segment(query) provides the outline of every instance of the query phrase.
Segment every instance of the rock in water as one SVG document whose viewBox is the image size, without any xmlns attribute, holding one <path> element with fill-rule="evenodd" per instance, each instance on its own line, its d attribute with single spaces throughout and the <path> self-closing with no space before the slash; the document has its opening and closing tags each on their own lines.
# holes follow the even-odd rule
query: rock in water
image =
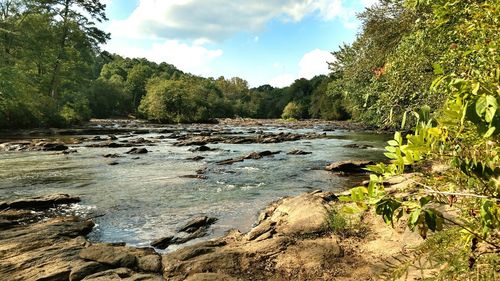
<svg viewBox="0 0 500 281">
<path fill-rule="evenodd" d="M 346 161 L 336 162 L 329 165 L 325 167 L 325 170 L 333 172 L 348 173 L 346 174 L 355 173 L 365 173 L 368 171 L 364 170 L 365 167 L 369 165 L 374 165 L 374 161 L 358 160 L 348 160 Z"/>
<path fill-rule="evenodd" d="M 125 153 L 128 154 L 145 154 L 149 152 L 146 148 L 132 148 L 132 149 Z"/>
<path fill-rule="evenodd" d="M 179 229 L 177 234 L 158 239 L 152 242 L 151 245 L 152 246 L 159 249 L 166 249 L 168 246 L 176 244 L 182 244 L 194 239 L 202 237 L 207 235 L 207 231 L 210 225 L 216 222 L 218 219 L 204 216 L 200 216 L 193 219 L 188 222 L 182 227 Z"/>
<path fill-rule="evenodd" d="M 44 209 L 48 209 L 63 204 L 67 204 L 76 203 L 80 202 L 80 198 L 71 196 L 67 194 L 52 194 L 54 195 L 49 195 L 26 198 L 10 201 L 0 202 L 0 209 L 8 209 L 6 208 L 15 209 L 35 209 L 39 210 Z"/>
<path fill-rule="evenodd" d="M 201 216 L 193 219 L 187 222 L 184 226 L 179 229 L 179 232 L 182 232 L 193 233 L 199 229 L 200 228 L 205 227 L 209 227 L 209 226 L 217 221 L 217 218 L 210 218 L 206 216 Z"/>
<path fill-rule="evenodd" d="M 289 155 L 307 155 L 312 154 L 312 152 L 308 152 L 301 150 L 296 149 L 294 150 L 293 150 L 287 153 Z"/>
</svg>

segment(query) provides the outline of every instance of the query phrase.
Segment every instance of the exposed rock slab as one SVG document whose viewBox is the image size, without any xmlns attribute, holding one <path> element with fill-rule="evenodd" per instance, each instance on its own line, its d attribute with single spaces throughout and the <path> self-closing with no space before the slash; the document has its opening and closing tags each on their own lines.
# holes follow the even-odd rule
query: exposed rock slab
<svg viewBox="0 0 500 281">
<path fill-rule="evenodd" d="M 285 133 L 281 132 L 276 134 L 270 133 L 265 133 L 252 136 L 241 135 L 237 136 L 193 136 L 186 139 L 180 140 L 173 145 L 177 146 L 181 146 L 204 145 L 214 143 L 239 144 L 264 143 L 277 143 L 301 140 L 302 139 L 312 139 L 323 138 L 327 136 L 325 134 L 309 133 L 305 134 Z"/>
<path fill-rule="evenodd" d="M 245 156 L 223 160 L 217 162 L 218 165 L 230 165 L 238 162 L 242 162 L 245 160 L 253 159 L 255 160 L 260 159 L 264 157 L 268 157 L 281 153 L 281 151 L 263 151 L 261 152 L 253 152 Z"/>
<path fill-rule="evenodd" d="M 327 171 L 343 173 L 351 174 L 354 173 L 366 173 L 366 169 L 365 171 L 364 168 L 369 165 L 373 165 L 376 164 L 372 161 L 362 160 L 349 160 L 345 161 L 342 161 L 333 163 L 325 167 L 326 172 Z"/>
<path fill-rule="evenodd" d="M 177 235 L 172 235 L 158 239 L 152 242 L 151 245 L 152 246 L 159 249 L 166 249 L 168 246 L 176 244 L 182 244 L 194 239 L 202 237 L 208 234 L 207 229 L 208 231 L 209 226 L 217 221 L 217 218 L 212 218 L 205 216 L 201 216 L 192 219 L 179 229 Z"/>
<path fill-rule="evenodd" d="M 325 238 L 321 240 L 312 239 L 307 237 L 324 234 L 326 229 L 325 218 L 330 204 L 322 192 L 314 192 L 295 197 L 286 198 L 276 201 L 263 211 L 258 224 L 246 236 L 236 231 L 232 231 L 224 237 L 186 247 L 163 256 L 163 263 L 164 277 L 169 280 L 215 280 L 212 278 L 221 278 L 221 280 L 283 280 L 278 277 L 287 273 L 292 264 L 288 267 L 284 266 L 288 258 L 296 263 L 292 266 L 298 266 L 299 262 L 317 254 L 319 255 L 310 263 L 310 267 L 319 270 L 332 265 L 331 257 L 339 257 L 342 253 L 342 249 L 334 238 Z M 328 258 L 321 262 L 320 258 Z"/>
<path fill-rule="evenodd" d="M 79 197 L 71 196 L 67 194 L 52 194 L 54 195 L 49 195 L 26 198 L 9 201 L 0 202 L 0 209 L 35 209 L 39 210 L 51 208 L 63 204 L 68 204 L 81 202 Z"/>
</svg>

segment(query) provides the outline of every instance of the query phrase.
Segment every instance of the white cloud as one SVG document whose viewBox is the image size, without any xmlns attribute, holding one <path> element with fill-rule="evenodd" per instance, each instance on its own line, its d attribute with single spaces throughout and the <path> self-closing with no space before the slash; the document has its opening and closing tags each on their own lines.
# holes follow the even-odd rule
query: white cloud
<svg viewBox="0 0 500 281">
<path fill-rule="evenodd" d="M 126 36 L 130 38 L 147 38 L 186 39 L 193 40 L 204 38 L 214 42 L 226 39 L 238 32 L 257 32 L 262 31 L 268 22 L 273 19 L 279 19 L 283 21 L 300 21 L 307 15 L 317 13 L 323 20 L 331 20 L 339 17 L 343 22 L 346 14 L 352 17 L 351 9 L 344 7 L 343 0 L 261 0 L 257 1 L 239 0 L 202 0 L 140 0 L 139 5 L 126 20 L 115 20 L 110 23 L 109 31 L 116 36 Z M 365 2 L 374 0 L 360 0 Z"/>
<path fill-rule="evenodd" d="M 317 75 L 324 74 L 328 74 L 329 72 L 328 66 L 327 62 L 332 62 L 334 59 L 333 55 L 330 52 L 318 49 L 315 49 L 305 54 L 302 58 L 299 63 L 299 78 L 303 78 L 310 79 Z"/>
<path fill-rule="evenodd" d="M 333 62 L 335 59 L 331 53 L 327 51 L 318 49 L 313 50 L 303 55 L 298 64 L 299 70 L 298 74 L 294 74 L 288 73 L 281 74 L 275 77 L 268 82 L 271 85 L 275 87 L 283 87 L 288 86 L 293 83 L 296 79 L 303 78 L 310 79 L 317 75 L 325 74 L 325 75 L 329 73 L 328 65 L 327 62 Z M 279 66 L 279 63 L 274 63 L 273 67 Z"/>
<path fill-rule="evenodd" d="M 158 63 L 165 62 L 172 64 L 184 71 L 199 75 L 210 75 L 212 71 L 210 67 L 211 62 L 218 57 L 222 56 L 223 52 L 221 49 L 212 50 L 204 47 L 198 43 L 191 45 L 180 42 L 176 40 L 164 40 L 164 41 L 151 44 L 149 47 L 143 48 L 145 47 L 132 46 L 118 42 L 111 42 L 104 48 L 110 52 L 114 52 L 129 57 L 135 57 L 144 58 Z"/>
</svg>

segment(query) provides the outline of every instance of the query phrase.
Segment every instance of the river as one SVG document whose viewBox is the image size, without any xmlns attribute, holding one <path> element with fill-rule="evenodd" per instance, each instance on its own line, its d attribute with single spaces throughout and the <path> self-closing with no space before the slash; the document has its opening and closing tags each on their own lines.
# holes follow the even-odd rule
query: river
<svg viewBox="0 0 500 281">
<path fill-rule="evenodd" d="M 150 153 L 139 155 L 128 155 L 124 153 L 131 148 L 95 148 L 85 147 L 91 140 L 72 146 L 78 152 L 65 155 L 59 152 L 0 152 L 0 200 L 52 193 L 66 193 L 82 197 L 82 202 L 71 206 L 70 212 L 93 218 L 96 226 L 90 236 L 92 241 L 123 242 L 135 246 L 148 246 L 152 240 L 172 234 L 178 227 L 194 216 L 203 215 L 219 218 L 211 228 L 210 235 L 200 240 L 222 235 L 230 229 L 236 228 L 243 232 L 249 230 L 261 209 L 278 198 L 318 189 L 329 191 L 341 191 L 358 182 L 360 178 L 340 177 L 322 170 L 325 165 L 335 161 L 359 159 L 368 160 L 381 160 L 386 135 L 338 130 L 325 132 L 322 126 L 295 129 L 276 125 L 253 127 L 241 127 L 214 125 L 218 130 L 241 135 L 251 135 L 257 132 L 326 133 L 327 137 L 323 138 L 268 144 L 208 144 L 216 151 L 190 152 L 188 147 L 174 146 L 175 138 L 160 138 L 159 132 L 138 135 L 122 134 L 117 137 L 132 139 L 140 137 L 155 140 L 154 145 L 144 145 Z M 230 165 L 216 165 L 216 161 L 237 157 L 264 150 L 277 151 L 282 153 L 256 160 L 247 160 Z M 181 178 L 206 167 L 205 179 Z M 295 148 L 313 153 L 308 155 L 286 155 Z M 349 144 L 371 145 L 369 149 L 345 148 Z M 123 156 L 115 159 L 103 158 L 108 153 L 115 153 Z M 185 160 L 195 156 L 204 156 L 202 161 Z M 189 130 L 189 125 L 177 128 Z M 118 165 L 108 165 L 114 160 Z"/>
</svg>

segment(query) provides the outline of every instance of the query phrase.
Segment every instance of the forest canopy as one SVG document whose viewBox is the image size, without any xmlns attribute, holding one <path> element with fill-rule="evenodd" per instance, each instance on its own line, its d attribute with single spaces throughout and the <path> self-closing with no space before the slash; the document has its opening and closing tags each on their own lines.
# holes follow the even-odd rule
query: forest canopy
<svg viewBox="0 0 500 281">
<path fill-rule="evenodd" d="M 0 0 L 0 84 L 0 128 L 12 128 L 66 126 L 84 122 L 92 117 L 101 118 L 134 116 L 157 122 L 206 122 L 213 118 L 231 117 L 280 118 L 286 105 L 293 101 L 301 110 L 294 118 L 344 119 L 349 118 L 338 97 L 327 94 L 327 87 L 330 77 L 318 76 L 310 80 L 300 79 L 287 88 L 276 88 L 266 85 L 251 89 L 242 78 L 205 78 L 186 73 L 167 63 L 158 64 L 141 58 L 127 58 L 101 51 L 99 47 L 112 36 L 95 27 L 97 22 L 106 21 L 105 5 L 97 0 L 57 0 L 43 1 L 21 0 Z"/>
</svg>

